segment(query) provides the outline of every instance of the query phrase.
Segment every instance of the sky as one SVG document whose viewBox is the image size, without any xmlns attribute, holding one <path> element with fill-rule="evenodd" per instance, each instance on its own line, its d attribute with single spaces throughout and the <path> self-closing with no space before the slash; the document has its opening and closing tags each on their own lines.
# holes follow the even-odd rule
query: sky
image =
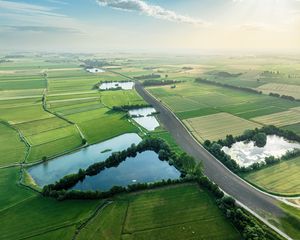
<svg viewBox="0 0 300 240">
<path fill-rule="evenodd" d="M 224 51 L 232 52 L 263 51 L 286 52 L 300 52 L 300 0 L 13 0 L 0 0 L 0 51 L 43 51 L 84 52 L 119 51 L 132 51 L 199 52 L 203 51 L 212 52 Z"/>
</svg>

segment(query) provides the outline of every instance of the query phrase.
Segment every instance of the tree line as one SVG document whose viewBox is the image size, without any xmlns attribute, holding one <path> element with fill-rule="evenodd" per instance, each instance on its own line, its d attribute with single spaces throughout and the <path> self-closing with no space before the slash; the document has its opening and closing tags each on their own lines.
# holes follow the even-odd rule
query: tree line
<svg viewBox="0 0 300 240">
<path fill-rule="evenodd" d="M 176 80 L 166 79 L 162 79 L 160 80 L 145 80 L 143 83 L 144 86 L 158 86 L 171 85 L 179 83 L 181 83 L 184 81 Z"/>
<path fill-rule="evenodd" d="M 201 78 L 196 78 L 195 81 L 197 83 L 204 83 L 212 85 L 224 87 L 236 90 L 238 90 L 251 93 L 258 94 L 262 94 L 262 92 L 251 88 L 244 87 L 238 86 L 234 86 L 229 84 L 217 82 L 218 81 L 213 81 Z"/>
</svg>

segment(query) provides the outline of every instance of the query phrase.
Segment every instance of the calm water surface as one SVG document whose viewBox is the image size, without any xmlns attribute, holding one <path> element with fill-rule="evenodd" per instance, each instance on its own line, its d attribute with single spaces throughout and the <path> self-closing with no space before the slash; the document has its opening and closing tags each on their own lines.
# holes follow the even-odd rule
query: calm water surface
<svg viewBox="0 0 300 240">
<path fill-rule="evenodd" d="M 151 151 L 146 151 L 138 154 L 134 157 L 128 158 L 117 166 L 106 169 L 98 174 L 94 176 L 88 176 L 81 182 L 79 182 L 72 188 L 78 190 L 95 190 L 106 191 L 110 189 L 114 186 L 126 186 L 131 184 L 140 183 L 147 183 L 170 179 L 176 179 L 180 178 L 180 173 L 174 166 L 170 166 L 168 162 L 159 160 L 158 156 L 155 152 Z"/>
<path fill-rule="evenodd" d="M 130 144 L 137 144 L 143 140 L 135 133 L 131 133 L 129 134 L 125 134 L 100 143 L 89 146 L 71 154 L 61 156 L 47 162 L 36 165 L 28 169 L 28 172 L 39 186 L 43 186 L 54 182 L 69 174 L 78 172 L 79 168 L 85 169 L 89 166 L 96 162 L 100 162 L 106 160 L 113 152 L 120 151 L 126 149 L 132 145 Z M 111 151 L 104 151 L 109 150 Z"/>
<path fill-rule="evenodd" d="M 266 145 L 262 148 L 255 146 L 253 141 L 248 143 L 240 142 L 233 144 L 231 148 L 223 147 L 222 150 L 238 163 L 241 167 L 242 166 L 248 167 L 254 163 L 261 162 L 267 157 L 273 156 L 279 158 L 286 154 L 288 152 L 296 149 L 300 149 L 300 143 L 290 142 L 282 137 L 274 135 L 267 136 L 267 141 Z"/>
<path fill-rule="evenodd" d="M 147 130 L 152 131 L 160 125 L 155 117 L 150 115 L 156 112 L 156 110 L 155 109 L 151 107 L 146 107 L 148 108 L 142 108 L 131 110 L 130 109 L 129 114 L 134 120 L 136 122 Z"/>
<path fill-rule="evenodd" d="M 106 83 L 102 83 L 99 88 L 100 90 L 104 90 L 115 89 L 119 87 L 120 87 L 124 90 L 129 90 L 133 89 L 134 83 L 135 82 L 108 82 Z"/>
</svg>

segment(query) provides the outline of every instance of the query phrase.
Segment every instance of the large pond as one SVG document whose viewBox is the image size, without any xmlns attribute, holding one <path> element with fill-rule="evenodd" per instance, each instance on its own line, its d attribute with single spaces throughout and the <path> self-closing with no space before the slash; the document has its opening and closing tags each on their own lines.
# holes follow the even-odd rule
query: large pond
<svg viewBox="0 0 300 240">
<path fill-rule="evenodd" d="M 151 107 L 146 107 L 148 108 L 142 108 L 131 110 L 130 109 L 129 114 L 134 120 L 136 122 L 147 130 L 152 131 L 159 126 L 159 124 L 157 120 L 153 115 L 156 111 L 155 109 Z"/>
<path fill-rule="evenodd" d="M 103 82 L 105 83 L 101 83 L 101 85 L 99 87 L 100 90 L 107 90 L 120 88 L 124 90 L 129 90 L 133 89 L 134 83 L 135 82 Z"/>
<path fill-rule="evenodd" d="M 151 151 L 147 151 L 140 153 L 138 153 L 136 157 L 131 157 L 122 162 L 116 167 L 107 168 L 98 174 L 94 176 L 88 176 L 81 182 L 79 182 L 72 188 L 78 190 L 95 190 L 106 191 L 110 189 L 114 186 L 126 186 L 131 184 L 140 183 L 148 183 L 160 181 L 164 179 L 176 179 L 180 178 L 180 173 L 174 166 L 170 166 L 168 162 L 159 160 L 158 156 L 155 152 Z"/>
<path fill-rule="evenodd" d="M 279 158 L 286 154 L 288 151 L 292 151 L 296 149 L 300 149 L 300 143 L 290 142 L 283 138 L 275 135 L 271 135 L 267 137 L 267 141 L 266 145 L 262 148 L 256 147 L 252 141 L 248 143 L 240 142 L 233 144 L 231 148 L 223 147 L 222 150 L 238 163 L 241 166 L 247 167 L 255 163 L 262 162 L 267 157 L 273 156 Z"/>
<path fill-rule="evenodd" d="M 101 73 L 106 72 L 102 69 L 96 68 L 90 68 L 86 69 L 87 72 L 94 73 Z"/>
<path fill-rule="evenodd" d="M 124 134 L 106 141 L 83 148 L 78 151 L 68 155 L 64 155 L 56 158 L 47 162 L 36 165 L 29 168 L 28 172 L 39 186 L 43 186 L 54 182 L 69 174 L 78 172 L 79 168 L 84 169 L 96 162 L 100 162 L 105 160 L 114 152 L 125 150 L 133 144 L 137 144 L 143 140 L 135 133 L 130 134 Z"/>
</svg>

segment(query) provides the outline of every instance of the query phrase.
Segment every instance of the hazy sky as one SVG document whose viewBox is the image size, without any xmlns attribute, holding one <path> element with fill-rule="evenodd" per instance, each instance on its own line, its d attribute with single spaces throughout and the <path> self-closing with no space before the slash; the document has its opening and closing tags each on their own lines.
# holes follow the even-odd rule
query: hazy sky
<svg viewBox="0 0 300 240">
<path fill-rule="evenodd" d="M 180 50 L 185 51 L 203 50 L 212 51 L 225 50 L 229 51 L 264 50 L 272 50 L 285 51 L 289 50 L 300 51 L 300 0 L 38 0 L 4 1 L 0 0 L 0 50 L 38 50 L 83 51 L 120 50 Z"/>
</svg>

